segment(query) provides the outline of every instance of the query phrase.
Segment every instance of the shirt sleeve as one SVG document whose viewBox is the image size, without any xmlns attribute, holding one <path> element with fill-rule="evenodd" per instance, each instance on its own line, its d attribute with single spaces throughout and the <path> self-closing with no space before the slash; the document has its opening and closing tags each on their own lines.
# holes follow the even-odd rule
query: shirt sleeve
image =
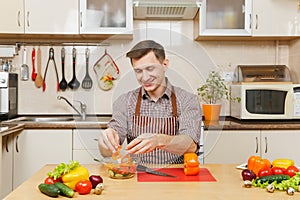
<svg viewBox="0 0 300 200">
<path fill-rule="evenodd" d="M 112 118 L 110 122 L 108 123 L 108 127 L 114 129 L 118 134 L 120 138 L 120 145 L 123 144 L 124 141 L 126 137 L 128 129 L 127 127 L 128 125 L 128 116 L 127 101 L 128 99 L 126 94 L 122 94 L 113 104 Z"/>
<path fill-rule="evenodd" d="M 179 134 L 183 134 L 188 135 L 192 138 L 199 148 L 200 144 L 201 125 L 202 117 L 200 103 L 197 96 L 195 95 L 186 95 L 181 103 L 181 112 L 179 116 Z"/>
</svg>

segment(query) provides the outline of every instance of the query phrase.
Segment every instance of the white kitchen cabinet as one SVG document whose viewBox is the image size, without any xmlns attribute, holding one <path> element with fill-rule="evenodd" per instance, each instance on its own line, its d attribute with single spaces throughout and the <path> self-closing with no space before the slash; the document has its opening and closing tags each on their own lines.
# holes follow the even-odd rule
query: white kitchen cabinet
<svg viewBox="0 0 300 200">
<path fill-rule="evenodd" d="M 262 130 L 261 133 L 261 156 L 270 159 L 268 160 L 273 160 L 279 158 L 284 158 L 293 159 L 296 165 L 299 166 L 300 164 L 300 158 L 298 154 L 299 150 L 300 132 L 300 130 Z"/>
<path fill-rule="evenodd" d="M 300 34 L 299 24 L 300 20 L 300 13 L 298 8 L 299 0 L 275 0 L 277 1 L 271 0 L 253 0 L 252 28 L 253 32 L 252 33 L 253 36 L 299 36 Z"/>
<path fill-rule="evenodd" d="M 133 30 L 133 17 L 132 0 L 81 0 L 80 3 L 80 34 L 132 34 Z"/>
<path fill-rule="evenodd" d="M 217 0 L 203 0 L 200 9 L 200 15 L 196 21 L 195 26 L 196 33 L 196 37 L 200 35 L 201 36 L 251 36 L 251 20 L 250 18 L 252 5 L 252 0 L 225 0 L 221 1 Z"/>
<path fill-rule="evenodd" d="M 28 178 L 32 176 L 35 173 L 42 167 L 47 164 L 58 164 L 62 162 L 69 163 L 70 160 L 72 160 L 72 130 L 62 129 L 26 129 L 14 135 L 14 161 L 13 184 L 15 188 Z"/>
<path fill-rule="evenodd" d="M 204 132 L 204 163 L 233 164 L 241 164 L 247 162 L 248 157 L 252 155 L 258 155 L 271 161 L 278 158 L 286 158 L 295 160 L 296 165 L 300 165 L 300 159 L 298 155 L 297 155 L 300 137 L 300 130 L 222 130 L 209 130 Z"/>
<path fill-rule="evenodd" d="M 43 1 L 42 4 L 40 0 L 2 0 L 0 3 L 0 7 L 2 8 L 2 12 L 0 14 L 2 20 L 2 24 L 0 29 L 0 33 L 15 33 L 38 34 L 78 34 L 79 30 L 79 13 L 78 15 L 79 7 L 78 0 L 61 0 Z"/>
<path fill-rule="evenodd" d="M 204 163 L 207 164 L 211 163 L 226 164 L 239 164 L 247 162 L 247 158 L 251 155 L 260 155 L 260 130 L 204 130 Z"/>
<path fill-rule="evenodd" d="M 238 36 L 261 37 L 277 37 L 300 36 L 300 28 L 299 24 L 300 20 L 300 13 L 298 8 L 299 0 L 275 0 L 229 0 L 220 1 L 216 0 L 203 0 L 200 9 L 200 16 L 195 21 L 195 39 L 199 39 L 199 37 L 203 36 L 202 40 L 206 36 L 233 36 L 240 37 Z"/>
<path fill-rule="evenodd" d="M 1 168 L 1 174 L 0 179 L 1 183 L 0 194 L 0 199 L 2 199 L 13 190 L 13 134 L 8 134 L 10 135 L 3 136 L 2 139 L 2 156 L 1 163 L 2 161 Z"/>
<path fill-rule="evenodd" d="M 24 33 L 24 7 L 23 0 L 1 0 L 0 3 L 1 12 L 0 13 L 1 24 L 0 29 L 0 33 Z"/>
<path fill-rule="evenodd" d="M 100 163 L 94 160 L 95 159 L 101 160 L 102 158 L 98 148 L 98 140 L 100 133 L 100 129 L 73 129 L 73 160 L 79 161 L 80 163 L 85 164 L 98 164 Z"/>
</svg>

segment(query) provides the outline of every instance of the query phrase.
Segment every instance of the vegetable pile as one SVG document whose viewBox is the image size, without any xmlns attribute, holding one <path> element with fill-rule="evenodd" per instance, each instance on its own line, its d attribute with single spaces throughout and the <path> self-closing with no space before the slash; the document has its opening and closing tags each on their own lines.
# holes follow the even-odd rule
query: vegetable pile
<svg viewBox="0 0 300 200">
<path fill-rule="evenodd" d="M 98 195 L 102 193 L 103 187 L 103 180 L 101 176 L 97 175 L 93 175 L 89 176 L 89 173 L 87 169 L 79 164 L 79 162 L 75 161 L 70 161 L 70 164 L 62 163 L 55 167 L 53 171 L 48 173 L 46 178 L 43 183 L 39 184 L 38 189 L 44 194 L 50 197 L 57 197 L 60 195 L 65 196 L 70 198 L 74 197 L 75 191 L 82 195 L 90 194 L 93 189 L 93 193 Z"/>
<path fill-rule="evenodd" d="M 272 164 L 266 159 L 262 159 L 258 156 L 250 156 L 248 162 L 247 169 L 244 169 L 241 174 L 244 181 L 244 186 L 248 188 L 252 186 L 262 188 L 266 190 L 271 193 L 277 190 L 282 191 L 286 191 L 288 195 L 293 195 L 295 191 L 300 192 L 300 173 L 298 168 L 294 165 L 294 161 L 289 159 L 277 159 L 272 162 Z"/>
</svg>

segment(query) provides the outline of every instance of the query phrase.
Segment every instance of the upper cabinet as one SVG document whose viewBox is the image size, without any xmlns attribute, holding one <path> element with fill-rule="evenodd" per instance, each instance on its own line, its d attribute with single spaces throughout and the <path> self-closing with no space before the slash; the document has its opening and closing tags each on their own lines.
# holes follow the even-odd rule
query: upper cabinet
<svg viewBox="0 0 300 200">
<path fill-rule="evenodd" d="M 78 21 L 79 23 L 78 16 L 78 0 L 53 0 L 49 1 L 49 0 L 45 1 L 35 0 L 25 0 L 25 7 L 24 11 L 25 19 L 24 26 L 25 24 L 25 33 L 40 34 L 78 34 Z"/>
<path fill-rule="evenodd" d="M 132 0 L 80 0 L 80 33 L 83 34 L 132 34 L 133 30 L 133 17 L 132 4 Z"/>
<path fill-rule="evenodd" d="M 299 24 L 300 20 L 300 11 L 298 8 L 299 0 L 275 0 L 277 1 L 271 0 L 253 0 L 252 28 L 252 32 L 253 36 L 299 36 L 300 34 Z"/>
<path fill-rule="evenodd" d="M 252 4 L 251 6 L 252 0 L 225 0 L 221 1 L 217 0 L 203 0 L 200 8 L 200 12 L 199 21 L 196 22 L 200 24 L 195 24 L 198 28 L 198 35 L 203 36 L 251 36 L 251 12 Z"/>
<path fill-rule="evenodd" d="M 199 17 L 195 19 L 195 39 L 204 39 L 208 36 L 222 36 L 226 37 L 231 36 L 238 38 L 249 36 L 246 38 L 253 37 L 279 37 L 300 36 L 300 31 L 298 23 L 300 19 L 300 13 L 298 8 L 299 0 L 275 0 L 225 0 L 221 1 L 217 0 L 203 0 L 201 5 Z"/>
<path fill-rule="evenodd" d="M 0 29 L 0 33 L 7 33 L 9 34 L 14 33 L 45 34 L 77 34 L 79 28 L 78 24 L 79 20 L 78 7 L 78 1 L 61 0 L 43 1 L 41 4 L 41 0 L 2 0 L 0 3 L 0 8 L 5 8 L 0 14 L 2 20 L 2 24 Z"/>
<path fill-rule="evenodd" d="M 24 9 L 23 0 L 1 0 L 0 3 L 0 7 L 2 8 L 2 12 L 0 12 L 1 24 L 0 29 L 0 33 L 24 33 Z"/>
</svg>

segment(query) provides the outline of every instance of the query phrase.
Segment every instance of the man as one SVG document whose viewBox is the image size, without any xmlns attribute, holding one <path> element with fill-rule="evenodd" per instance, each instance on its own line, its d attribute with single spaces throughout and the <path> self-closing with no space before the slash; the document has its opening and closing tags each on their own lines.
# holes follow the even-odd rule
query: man
<svg viewBox="0 0 300 200">
<path fill-rule="evenodd" d="M 120 96 L 113 104 L 113 109 L 112 120 L 108 123 L 108 128 L 100 134 L 99 143 L 99 147 L 101 154 L 105 157 L 113 154 L 127 138 L 127 144 L 126 149 L 127 153 L 135 155 L 140 163 L 168 164 L 183 163 L 183 154 L 187 152 L 197 152 L 199 148 L 201 117 L 201 111 L 197 96 L 171 84 L 165 74 L 169 64 L 169 60 L 165 56 L 164 48 L 159 44 L 151 40 L 139 41 L 126 55 L 130 60 L 137 79 L 141 87 Z"/>
</svg>

